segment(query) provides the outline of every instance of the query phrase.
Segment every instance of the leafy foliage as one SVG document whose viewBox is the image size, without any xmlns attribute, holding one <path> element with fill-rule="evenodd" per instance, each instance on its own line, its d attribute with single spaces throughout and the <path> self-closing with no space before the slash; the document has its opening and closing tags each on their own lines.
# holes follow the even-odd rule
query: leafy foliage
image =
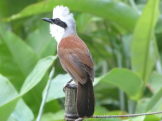
<svg viewBox="0 0 162 121">
<path fill-rule="evenodd" d="M 146 7 L 143 12 L 143 13 L 138 21 L 134 31 L 132 46 L 132 67 L 134 71 L 138 73 L 141 78 L 145 81 L 148 80 L 148 76 L 149 76 L 151 71 L 154 66 L 155 62 L 156 62 L 157 58 L 156 44 L 154 34 L 154 30 L 157 20 L 159 16 L 159 8 L 158 10 L 159 1 L 155 0 L 157 1 L 149 1 Z M 142 27 L 142 25 L 147 25 L 146 27 Z M 146 34 L 141 33 L 141 31 L 145 33 Z M 140 54 L 140 58 L 139 56 Z M 153 53 L 155 54 L 152 54 Z"/>
<path fill-rule="evenodd" d="M 12 0 L 15 4 L 13 6 L 9 0 L 1 0 L 0 3 L 0 83 L 0 121 L 31 121 L 36 119 L 44 91 L 45 86 L 47 81 L 51 66 L 55 68 L 55 76 L 51 83 L 47 100 L 42 117 L 42 121 L 60 121 L 64 119 L 64 95 L 63 88 L 66 82 L 70 80 L 70 76 L 63 71 L 58 61 L 56 51 L 56 41 L 49 35 L 49 25 L 41 20 L 41 18 L 52 15 L 52 9 L 57 5 L 64 5 L 69 7 L 74 14 L 77 26 L 78 35 L 83 39 L 91 51 L 95 65 L 95 87 L 96 107 L 95 114 L 104 115 L 102 114 L 112 115 L 119 114 L 158 111 L 162 111 L 162 91 L 161 87 L 162 77 L 162 67 L 161 63 L 162 47 L 161 39 L 162 35 L 162 22 L 161 24 L 162 1 L 158 0 L 76 0 L 46 0 L 32 0 L 24 1 Z M 145 116 L 133 118 L 121 119 L 103 119 L 107 121 L 160 121 L 160 115 L 155 115 L 151 116 Z M 87 119 L 91 121 L 95 119 Z"/>
</svg>

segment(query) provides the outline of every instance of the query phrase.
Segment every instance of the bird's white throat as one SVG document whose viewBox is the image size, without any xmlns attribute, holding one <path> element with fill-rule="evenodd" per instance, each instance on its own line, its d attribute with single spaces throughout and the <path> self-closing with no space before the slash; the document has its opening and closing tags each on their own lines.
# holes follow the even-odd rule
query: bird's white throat
<svg viewBox="0 0 162 121">
<path fill-rule="evenodd" d="M 61 27 L 57 25 L 53 24 L 50 24 L 50 32 L 52 36 L 53 37 L 54 37 L 58 44 L 60 42 L 63 37 L 65 30 Z"/>
</svg>

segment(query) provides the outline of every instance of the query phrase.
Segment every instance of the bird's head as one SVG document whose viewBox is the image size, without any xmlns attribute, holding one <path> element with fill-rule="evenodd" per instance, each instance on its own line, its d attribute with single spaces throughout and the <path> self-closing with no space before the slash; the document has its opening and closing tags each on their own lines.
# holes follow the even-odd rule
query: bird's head
<svg viewBox="0 0 162 121">
<path fill-rule="evenodd" d="M 61 39 L 70 35 L 75 34 L 76 34 L 76 27 L 74 18 L 72 12 L 71 14 L 68 8 L 69 7 L 60 6 L 56 6 L 53 10 L 53 18 L 43 18 L 43 20 L 50 23 L 50 32 L 53 38 L 54 37 L 58 43 L 59 42 L 60 42 Z"/>
</svg>

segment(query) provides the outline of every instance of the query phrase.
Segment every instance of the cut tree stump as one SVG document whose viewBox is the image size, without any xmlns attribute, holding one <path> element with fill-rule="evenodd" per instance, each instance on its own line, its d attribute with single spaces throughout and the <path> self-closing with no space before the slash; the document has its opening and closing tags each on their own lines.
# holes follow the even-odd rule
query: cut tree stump
<svg viewBox="0 0 162 121">
<path fill-rule="evenodd" d="M 65 96 L 65 120 L 68 121 L 76 121 L 74 120 L 78 119 L 77 109 L 76 105 L 77 107 L 76 103 L 77 91 L 77 85 L 73 84 L 69 84 L 71 83 L 67 84 L 64 88 Z"/>
</svg>

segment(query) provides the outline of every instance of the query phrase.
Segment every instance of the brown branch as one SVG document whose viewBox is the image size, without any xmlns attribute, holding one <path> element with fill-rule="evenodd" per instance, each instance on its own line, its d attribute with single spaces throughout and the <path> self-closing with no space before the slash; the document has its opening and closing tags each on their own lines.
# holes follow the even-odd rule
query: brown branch
<svg viewBox="0 0 162 121">
<path fill-rule="evenodd" d="M 135 114 L 121 115 L 98 115 L 90 117 L 88 118 L 116 118 L 129 117 L 135 117 L 140 116 L 151 115 L 158 114 L 162 114 L 162 111 L 158 112 L 156 112 L 144 113 Z"/>
<path fill-rule="evenodd" d="M 90 119 L 101 118 L 117 118 L 130 117 L 134 117 L 143 116 L 157 114 L 162 114 L 162 111 L 158 112 L 156 112 L 144 113 L 135 114 L 121 115 L 97 115 L 90 117 L 85 117 Z M 86 118 L 79 118 L 74 121 L 81 121 Z"/>
</svg>

